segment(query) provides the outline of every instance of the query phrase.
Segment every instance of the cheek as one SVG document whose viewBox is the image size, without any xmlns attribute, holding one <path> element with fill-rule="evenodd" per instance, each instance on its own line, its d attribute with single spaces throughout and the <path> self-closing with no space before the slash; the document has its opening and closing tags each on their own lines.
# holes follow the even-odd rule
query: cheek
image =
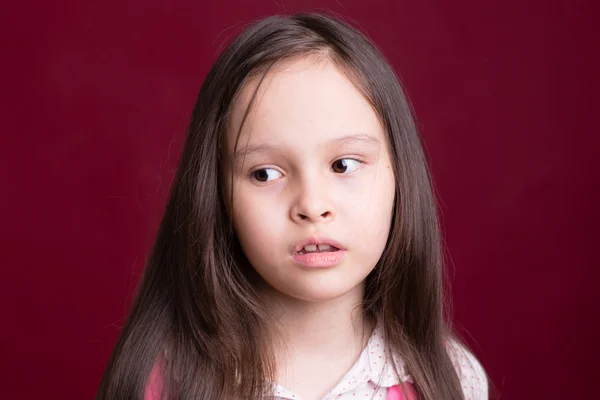
<svg viewBox="0 0 600 400">
<path fill-rule="evenodd" d="M 391 224 L 395 194 L 395 182 L 393 174 L 389 168 L 379 173 L 373 185 L 373 189 L 369 194 L 365 202 L 369 204 L 369 207 L 364 207 L 364 211 L 361 216 L 363 225 L 365 228 L 365 237 L 370 238 L 368 241 L 368 246 L 365 250 L 368 255 L 369 263 L 377 262 L 381 256 L 385 248 L 389 235 Z"/>
<path fill-rule="evenodd" d="M 363 177 L 360 181 L 351 183 L 352 187 L 349 188 L 347 194 L 343 200 L 346 204 L 348 211 L 348 217 L 357 223 L 360 222 L 359 226 L 373 234 L 373 231 L 382 230 L 386 234 L 390 224 L 395 191 L 395 182 L 391 169 L 385 168 L 379 168 L 373 173 Z"/>
<path fill-rule="evenodd" d="M 251 262 L 273 251 L 278 243 L 277 239 L 281 237 L 283 228 L 281 215 L 284 211 L 281 208 L 281 202 L 273 201 L 273 195 L 266 194 L 262 195 L 258 194 L 254 191 L 247 190 L 242 185 L 234 191 L 233 210 L 232 214 L 234 227 L 241 244 L 244 252 Z"/>
<path fill-rule="evenodd" d="M 377 204 L 381 205 L 377 209 L 381 219 L 387 221 L 389 227 L 393 210 L 396 184 L 393 172 L 391 166 L 387 165 L 380 175 L 381 178 L 377 186 Z"/>
</svg>

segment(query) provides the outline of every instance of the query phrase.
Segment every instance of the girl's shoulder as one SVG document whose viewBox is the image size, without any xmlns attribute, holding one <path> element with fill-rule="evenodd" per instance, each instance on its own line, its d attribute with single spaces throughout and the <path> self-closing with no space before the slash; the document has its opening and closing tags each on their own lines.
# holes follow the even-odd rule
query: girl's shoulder
<svg viewBox="0 0 600 400">
<path fill-rule="evenodd" d="M 459 377 L 464 395 L 466 400 L 477 400 L 488 399 L 488 383 L 487 376 L 482 366 L 472 353 L 461 344 L 451 338 L 446 343 L 446 348 Z"/>
</svg>

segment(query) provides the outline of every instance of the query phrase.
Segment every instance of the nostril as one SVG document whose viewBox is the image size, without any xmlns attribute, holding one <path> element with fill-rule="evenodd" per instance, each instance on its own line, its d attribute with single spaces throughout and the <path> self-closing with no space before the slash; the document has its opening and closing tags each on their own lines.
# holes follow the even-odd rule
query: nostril
<svg viewBox="0 0 600 400">
<path fill-rule="evenodd" d="M 311 214 L 306 214 L 298 213 L 296 214 L 296 218 L 303 221 L 312 220 L 316 221 L 321 220 L 329 219 L 332 217 L 333 213 L 329 211 L 327 211 L 320 214 L 315 214 L 311 216 Z"/>
</svg>

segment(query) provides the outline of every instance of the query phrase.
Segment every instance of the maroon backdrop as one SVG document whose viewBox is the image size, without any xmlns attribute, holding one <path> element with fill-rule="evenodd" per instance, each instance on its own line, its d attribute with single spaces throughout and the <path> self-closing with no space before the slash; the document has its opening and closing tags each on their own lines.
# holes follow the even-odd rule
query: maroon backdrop
<svg viewBox="0 0 600 400">
<path fill-rule="evenodd" d="M 0 398 L 88 399 L 93 398 L 141 272 L 157 226 L 197 91 L 223 42 L 249 20 L 272 13 L 316 7 L 339 12 L 355 20 L 376 41 L 400 73 L 415 108 L 432 162 L 451 264 L 456 321 L 504 399 L 591 397 L 600 354 L 595 321 L 599 316 L 595 293 L 599 273 L 592 249 L 599 244 L 599 168 L 593 157 L 598 154 L 597 104 L 598 41 L 591 6 L 577 1 L 336 1 L 275 1 L 177 2 L 127 1 L 13 2 L 2 7 L 3 58 L 2 71 L 2 223 L 2 360 Z"/>
</svg>

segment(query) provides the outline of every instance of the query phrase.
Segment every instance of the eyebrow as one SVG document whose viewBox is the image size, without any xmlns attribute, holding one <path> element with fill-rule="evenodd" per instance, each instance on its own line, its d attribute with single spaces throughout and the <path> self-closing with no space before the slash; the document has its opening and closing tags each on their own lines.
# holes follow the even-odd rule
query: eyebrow
<svg viewBox="0 0 600 400">
<path fill-rule="evenodd" d="M 355 134 L 331 140 L 331 143 L 339 146 L 356 144 L 367 145 L 379 145 L 380 141 L 375 137 L 368 134 L 361 133 L 359 134 Z"/>
<path fill-rule="evenodd" d="M 368 134 L 361 133 L 359 134 L 354 134 L 330 140 L 325 146 L 335 146 L 340 147 L 354 145 L 356 144 L 370 146 L 379 145 L 380 141 L 375 137 Z M 253 144 L 235 150 L 234 159 L 238 160 L 254 154 L 267 154 L 271 152 L 284 152 L 278 147 L 263 143 Z"/>
</svg>

